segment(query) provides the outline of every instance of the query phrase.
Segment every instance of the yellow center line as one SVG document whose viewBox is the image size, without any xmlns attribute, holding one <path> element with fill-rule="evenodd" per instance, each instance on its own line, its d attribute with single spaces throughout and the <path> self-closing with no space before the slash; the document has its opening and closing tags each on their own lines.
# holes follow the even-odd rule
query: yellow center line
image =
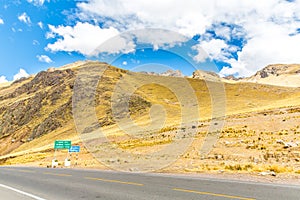
<svg viewBox="0 0 300 200">
<path fill-rule="evenodd" d="M 16 169 L 4 168 L 2 169 L 12 171 L 18 171 Z"/>
<path fill-rule="evenodd" d="M 43 173 L 43 174 L 57 176 L 62 176 L 67 177 L 68 176 L 69 177 L 73 175 L 68 174 L 63 174 L 49 173 Z"/>
<path fill-rule="evenodd" d="M 13 171 L 24 172 L 29 173 L 33 173 L 36 171 L 29 170 L 25 170 L 15 169 L 3 168 L 4 170 Z"/>
<path fill-rule="evenodd" d="M 16 171 L 28 173 L 34 173 L 34 171 L 30 170 L 16 170 Z"/>
<path fill-rule="evenodd" d="M 197 191 L 193 190 L 189 190 L 177 188 L 172 189 L 175 191 L 177 191 L 191 193 L 199 194 L 204 195 L 214 196 L 219 197 L 229 198 L 233 199 L 248 200 L 255 200 L 254 198 L 250 198 L 237 196 L 233 196 L 229 195 L 221 194 L 206 192 Z"/>
<path fill-rule="evenodd" d="M 131 185 L 139 186 L 143 186 L 143 184 L 131 182 L 126 182 L 117 180 L 103 179 L 99 178 L 85 177 L 85 179 L 93 180 L 98 181 L 109 182 L 113 183 L 117 183 Z"/>
</svg>

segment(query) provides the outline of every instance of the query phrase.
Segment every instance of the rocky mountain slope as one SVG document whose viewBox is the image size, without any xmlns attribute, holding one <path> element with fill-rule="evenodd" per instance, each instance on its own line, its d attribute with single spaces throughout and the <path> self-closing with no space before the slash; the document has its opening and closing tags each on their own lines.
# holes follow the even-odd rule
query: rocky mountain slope
<svg viewBox="0 0 300 200">
<path fill-rule="evenodd" d="M 278 172 L 300 172 L 300 144 L 298 140 L 300 132 L 300 88 L 292 87 L 284 87 L 239 81 L 232 83 L 215 81 L 219 78 L 215 74 L 198 71 L 194 74 L 194 78 L 187 78 L 164 76 L 150 76 L 146 74 L 131 72 L 111 66 L 105 63 L 88 61 L 74 63 L 58 69 L 53 68 L 39 73 L 26 79 L 18 80 L 11 84 L 0 87 L 0 163 L 6 164 L 34 163 L 45 167 L 53 158 L 53 141 L 59 139 L 70 139 L 74 144 L 78 144 L 83 147 L 81 167 L 99 167 L 99 163 L 90 155 L 99 155 L 105 165 L 112 165 L 117 166 L 125 165 L 127 170 L 132 162 L 142 158 L 145 152 L 157 150 L 179 139 L 184 140 L 191 138 L 193 131 L 197 130 L 195 140 L 191 146 L 167 171 L 194 172 L 210 170 L 249 171 L 272 170 Z M 209 155 L 204 156 L 199 153 L 206 135 L 216 123 L 212 124 L 211 116 L 221 110 L 225 110 L 226 120 L 218 141 Z M 270 77 L 278 77 L 291 74 L 298 75 L 297 66 L 293 70 L 272 68 L 256 75 L 262 79 Z M 117 148 L 126 151 L 139 152 L 135 158 L 121 157 L 111 152 Z M 95 99 L 81 94 L 90 88 L 89 82 L 95 85 Z M 93 110 L 96 115 L 96 121 L 92 121 L 91 116 L 84 114 L 89 104 L 94 105 Z M 120 116 L 126 116 L 133 120 L 133 124 L 124 123 L 120 129 Z M 155 158 L 160 162 L 170 159 L 174 159 L 172 153 Z M 181 102 L 180 95 L 186 97 L 195 96 L 196 102 Z M 129 99 L 124 91 L 129 88 L 134 88 Z M 188 122 L 182 125 L 183 111 L 187 117 Z M 82 115 L 79 124 L 74 122 L 76 115 Z M 57 154 L 59 159 L 64 160 L 65 153 Z M 86 143 L 82 143 L 83 137 L 90 137 Z M 147 163 L 151 157 L 147 157 L 140 163 Z M 80 123 L 87 123 L 89 126 L 81 128 Z M 106 135 L 99 138 L 100 129 Z M 83 91 L 76 90 L 77 86 L 82 86 Z M 74 106 L 74 98 L 80 102 Z M 201 113 L 199 118 L 195 117 L 195 113 Z M 157 129 L 148 129 L 154 124 Z M 92 144 L 94 148 L 84 149 Z M 111 109 L 114 102 L 116 110 Z M 126 134 L 126 130 L 130 131 L 131 135 Z M 141 129 L 136 128 L 137 124 Z"/>
<path fill-rule="evenodd" d="M 142 71 L 141 73 L 149 75 L 162 76 L 178 77 L 184 77 L 184 76 L 180 70 L 167 70 L 167 71 L 160 73 L 152 72 L 148 72 Z"/>
<path fill-rule="evenodd" d="M 281 86 L 288 87 L 300 87 L 300 64 L 273 64 L 267 66 L 253 75 L 249 77 L 241 78 L 237 78 L 231 75 L 226 77 L 221 78 L 219 75 L 213 72 L 209 72 L 200 70 L 195 71 L 192 76 L 194 78 L 199 79 L 203 79 L 215 81 L 221 81 L 231 83 L 248 82 L 261 84 Z"/>
<path fill-rule="evenodd" d="M 248 78 L 243 79 L 243 81 L 258 83 L 264 84 L 275 85 L 291 87 L 300 87 L 300 64 L 272 64 L 274 65 L 269 65 L 264 68 L 256 73 L 256 74 Z"/>
<path fill-rule="evenodd" d="M 214 72 L 205 71 L 201 70 L 197 70 L 193 72 L 192 77 L 192 78 L 197 79 L 212 81 L 220 81 L 222 80 L 219 75 Z"/>
<path fill-rule="evenodd" d="M 47 71 L 43 71 L 27 79 L 23 78 L 14 82 L 8 86 L 4 86 L 0 88 L 0 156 L 9 153 L 23 144 L 31 141 L 44 135 L 65 127 L 66 124 L 73 120 L 72 111 L 72 96 L 74 84 L 78 68 L 82 65 L 85 67 L 89 67 L 89 62 L 77 62 L 77 63 L 58 69 L 51 68 Z M 103 85 L 99 85 L 99 91 L 103 94 L 102 99 L 109 99 L 110 94 L 108 92 L 113 89 L 115 79 L 104 76 L 108 79 Z M 141 111 L 150 104 L 138 96 L 134 96 L 131 101 L 133 107 L 137 108 Z M 107 125 L 111 124 L 111 111 L 108 109 L 103 109 L 99 120 L 102 124 Z M 111 67 L 108 67 L 107 73 L 111 73 L 117 77 L 126 71 Z M 105 105 L 109 108 L 109 100 L 101 101 L 102 106 Z M 97 62 L 97 64 L 100 68 L 108 64 Z"/>
<path fill-rule="evenodd" d="M 22 79 L 15 82 L 11 85 L 0 89 L 0 142 L 0 154 L 2 155 L 11 151 L 24 143 L 35 139 L 60 127 L 63 127 L 66 122 L 71 119 L 71 92 L 73 85 L 75 74 L 72 70 L 68 70 L 62 71 L 58 70 L 51 72 L 40 72 L 35 77 L 31 77 L 27 79 Z"/>
<path fill-rule="evenodd" d="M 217 73 L 203 70 L 197 70 L 193 72 L 191 78 L 204 80 L 208 81 L 220 81 L 230 83 L 248 82 L 261 84 L 281 86 L 288 87 L 300 87 L 300 64 L 273 64 L 267 66 L 253 75 L 249 77 L 241 78 L 237 78 L 232 75 L 224 77 L 220 77 Z M 141 73 L 149 75 L 163 76 L 178 77 L 184 77 L 181 71 L 177 70 L 169 70 L 163 73 L 149 72 L 141 72 Z"/>
</svg>

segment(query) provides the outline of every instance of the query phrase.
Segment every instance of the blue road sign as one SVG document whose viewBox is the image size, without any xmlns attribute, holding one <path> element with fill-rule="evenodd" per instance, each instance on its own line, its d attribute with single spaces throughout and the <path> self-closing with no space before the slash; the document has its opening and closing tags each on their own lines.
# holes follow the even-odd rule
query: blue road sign
<svg viewBox="0 0 300 200">
<path fill-rule="evenodd" d="M 80 146 L 71 146 L 69 149 L 69 151 L 70 153 L 75 152 L 80 152 Z"/>
</svg>

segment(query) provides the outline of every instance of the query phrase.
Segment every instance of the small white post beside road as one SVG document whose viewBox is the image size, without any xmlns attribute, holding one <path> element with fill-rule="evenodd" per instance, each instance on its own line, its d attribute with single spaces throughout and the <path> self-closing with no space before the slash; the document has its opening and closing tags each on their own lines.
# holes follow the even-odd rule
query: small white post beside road
<svg viewBox="0 0 300 200">
<path fill-rule="evenodd" d="M 56 159 L 56 154 L 58 149 L 70 149 L 71 147 L 71 141 L 69 140 L 56 140 L 54 143 L 54 148 L 55 150 L 54 155 L 54 159 L 52 161 L 52 168 L 54 168 L 58 167 L 58 162 L 59 164 L 57 157 Z M 64 162 L 64 166 L 69 167 L 71 166 L 71 161 L 68 156 L 68 155 L 67 153 L 67 157 Z"/>
<path fill-rule="evenodd" d="M 51 167 L 53 168 L 57 168 L 58 166 L 58 160 L 54 159 L 52 161 Z"/>
<path fill-rule="evenodd" d="M 64 166 L 66 167 L 70 167 L 71 165 L 71 160 L 68 158 L 66 158 L 64 162 Z"/>
</svg>

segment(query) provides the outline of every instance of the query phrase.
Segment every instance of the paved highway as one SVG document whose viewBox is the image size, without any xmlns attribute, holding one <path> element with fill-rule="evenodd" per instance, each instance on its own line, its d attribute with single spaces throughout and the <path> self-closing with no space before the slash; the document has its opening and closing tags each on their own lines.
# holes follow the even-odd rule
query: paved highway
<svg viewBox="0 0 300 200">
<path fill-rule="evenodd" d="M 128 200 L 180 200 L 184 199 L 223 200 L 227 199 L 246 200 L 258 199 L 265 200 L 271 199 L 273 200 L 292 199 L 300 200 L 300 187 L 296 186 L 263 184 L 261 183 L 233 181 L 228 180 L 208 179 L 185 176 L 175 176 L 159 174 L 136 174 L 116 172 L 92 170 L 64 169 L 31 168 L 23 167 L 0 167 L 0 199 L 18 200 L 22 199 L 26 200 L 30 199 L 43 200 L 65 200 L 69 199 L 73 200 L 82 199 Z"/>
</svg>

